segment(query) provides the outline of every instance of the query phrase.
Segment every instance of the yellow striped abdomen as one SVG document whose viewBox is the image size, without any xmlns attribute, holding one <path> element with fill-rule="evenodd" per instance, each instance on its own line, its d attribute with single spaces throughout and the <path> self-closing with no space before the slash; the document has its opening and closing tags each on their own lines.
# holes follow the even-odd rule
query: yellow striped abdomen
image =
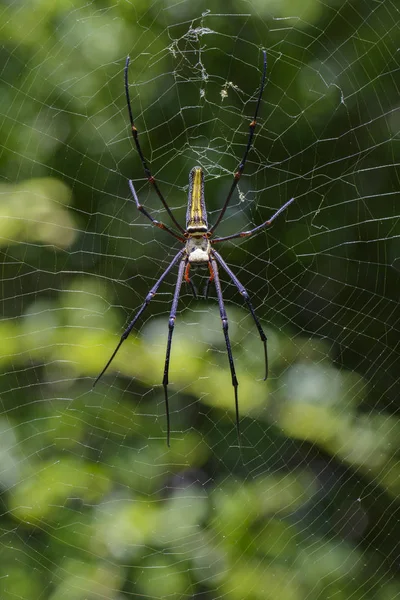
<svg viewBox="0 0 400 600">
<path fill-rule="evenodd" d="M 186 228 L 189 233 L 207 231 L 208 227 L 207 216 L 204 195 L 204 174 L 201 167 L 194 167 L 189 174 L 189 194 L 186 221 Z"/>
</svg>

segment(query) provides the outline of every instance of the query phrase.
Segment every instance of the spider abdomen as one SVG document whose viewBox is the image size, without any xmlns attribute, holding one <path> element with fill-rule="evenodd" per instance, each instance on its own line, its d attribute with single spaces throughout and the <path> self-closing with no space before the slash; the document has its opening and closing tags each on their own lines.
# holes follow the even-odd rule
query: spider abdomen
<svg viewBox="0 0 400 600">
<path fill-rule="evenodd" d="M 187 212 L 186 219 L 186 230 L 188 233 L 203 232 L 207 232 L 208 228 L 207 217 L 204 194 L 204 174 L 201 167 L 194 167 L 189 174 L 189 191 Z"/>
</svg>

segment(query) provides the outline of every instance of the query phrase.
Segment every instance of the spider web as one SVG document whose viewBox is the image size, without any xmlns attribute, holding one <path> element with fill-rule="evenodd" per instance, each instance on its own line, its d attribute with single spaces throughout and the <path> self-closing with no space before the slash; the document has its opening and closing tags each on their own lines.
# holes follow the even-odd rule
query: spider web
<svg viewBox="0 0 400 600">
<path fill-rule="evenodd" d="M 139 598 L 391 600 L 400 596 L 399 569 L 399 308 L 399 12 L 394 2 L 272 2 L 192 3 L 47 3 L 39 0 L 29 5 L 13 1 L 2 7 L 1 115 L 2 119 L 0 232 L 2 265 L 0 436 L 2 517 L 1 598 L 66 600 Z M 250 239 L 222 243 L 217 248 L 247 290 L 268 337 L 270 376 L 263 382 L 263 348 L 253 322 L 234 285 L 221 273 L 239 389 L 241 448 L 236 439 L 233 391 L 216 296 L 195 300 L 183 285 L 173 340 L 170 371 L 171 449 L 167 448 L 162 382 L 169 315 L 177 272 L 169 276 L 95 390 L 90 389 L 126 327 L 181 245 L 137 213 L 126 181 L 132 178 L 141 201 L 156 219 L 172 225 L 155 192 L 149 188 L 130 135 L 123 85 L 123 65 L 129 51 L 131 101 L 143 151 L 176 218 L 184 226 L 190 168 L 203 167 L 210 224 L 215 222 L 244 151 L 259 89 L 264 47 L 268 57 L 267 80 L 254 141 L 245 170 L 217 234 L 221 236 L 247 230 L 265 221 L 292 196 L 296 200 L 271 228 Z M 208 275 L 192 276 L 201 291 Z"/>
</svg>

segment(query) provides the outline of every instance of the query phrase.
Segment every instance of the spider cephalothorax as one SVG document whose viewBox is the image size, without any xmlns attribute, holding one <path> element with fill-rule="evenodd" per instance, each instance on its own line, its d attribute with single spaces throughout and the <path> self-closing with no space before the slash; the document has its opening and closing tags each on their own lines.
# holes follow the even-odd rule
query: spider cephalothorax
<svg viewBox="0 0 400 600">
<path fill-rule="evenodd" d="M 174 266 L 178 264 L 178 275 L 169 320 L 168 337 L 163 382 L 165 397 L 167 424 L 167 444 L 170 444 L 170 426 L 168 392 L 168 377 L 171 346 L 181 286 L 184 279 L 191 287 L 193 293 L 196 297 L 196 291 L 189 274 L 191 267 L 209 268 L 209 275 L 205 296 L 212 281 L 215 286 L 228 356 L 235 399 L 236 419 L 238 438 L 240 444 L 238 395 L 237 391 L 238 385 L 228 331 L 228 320 L 224 304 L 219 276 L 218 265 L 227 273 L 244 299 L 255 323 L 264 346 L 265 364 L 265 380 L 268 374 L 267 338 L 255 313 L 246 290 L 219 254 L 213 247 L 214 243 L 250 236 L 267 227 L 293 202 L 293 198 L 288 201 L 268 220 L 250 230 L 219 238 L 212 237 L 222 219 L 244 169 L 253 138 L 266 77 L 266 52 L 263 50 L 263 69 L 254 117 L 250 123 L 248 140 L 243 157 L 234 176 L 233 181 L 215 224 L 209 229 L 204 192 L 204 174 L 202 168 L 197 166 L 192 169 L 189 176 L 189 192 L 185 230 L 177 221 L 168 205 L 146 163 L 138 138 L 138 131 L 134 124 L 129 93 L 128 78 L 129 56 L 127 58 L 125 68 L 125 89 L 132 134 L 146 177 L 156 192 L 172 221 L 179 232 L 175 231 L 152 217 L 140 203 L 132 181 L 128 182 L 136 207 L 156 226 L 164 230 L 183 243 L 183 247 L 176 255 L 147 295 L 142 305 L 123 333 L 117 346 L 104 368 L 95 381 L 93 385 L 97 383 L 108 368 L 124 340 L 128 337 L 136 322 L 148 305 L 166 276 L 170 273 Z"/>
</svg>

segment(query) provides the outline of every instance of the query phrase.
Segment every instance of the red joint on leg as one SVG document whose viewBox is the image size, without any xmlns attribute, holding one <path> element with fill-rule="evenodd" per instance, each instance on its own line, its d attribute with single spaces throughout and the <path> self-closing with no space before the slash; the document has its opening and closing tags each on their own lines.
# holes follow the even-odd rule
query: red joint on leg
<svg viewBox="0 0 400 600">
<path fill-rule="evenodd" d="M 208 263 L 209 273 L 210 271 L 210 277 L 209 281 L 212 282 L 214 278 L 214 273 L 211 266 L 211 263 Z"/>
<path fill-rule="evenodd" d="M 187 283 L 190 283 L 189 270 L 190 272 L 190 263 L 188 262 L 185 269 L 184 278 Z"/>
<path fill-rule="evenodd" d="M 155 182 L 155 178 L 153 176 L 149 176 L 148 179 L 149 183 L 153 183 Z"/>
<path fill-rule="evenodd" d="M 234 177 L 235 181 L 236 180 L 240 179 L 241 175 L 241 173 L 242 172 L 239 171 L 235 172 Z"/>
<path fill-rule="evenodd" d="M 254 120 L 250 123 L 250 127 L 253 128 L 256 126 L 256 120 Z"/>
</svg>

